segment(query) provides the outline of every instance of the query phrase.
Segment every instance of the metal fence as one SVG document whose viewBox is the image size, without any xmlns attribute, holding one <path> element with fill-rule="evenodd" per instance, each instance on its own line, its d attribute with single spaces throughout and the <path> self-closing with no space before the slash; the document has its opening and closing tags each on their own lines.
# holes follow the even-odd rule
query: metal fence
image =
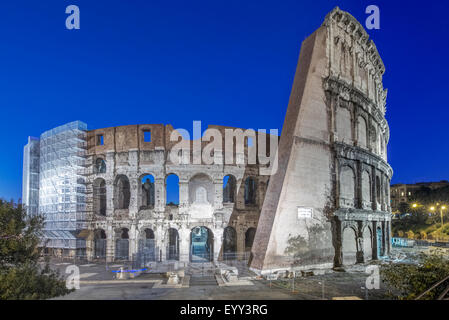
<svg viewBox="0 0 449 320">
<path fill-rule="evenodd" d="M 116 242 L 115 255 L 115 259 L 118 260 L 129 260 L 129 240 L 127 239 L 117 239 Z"/>
</svg>

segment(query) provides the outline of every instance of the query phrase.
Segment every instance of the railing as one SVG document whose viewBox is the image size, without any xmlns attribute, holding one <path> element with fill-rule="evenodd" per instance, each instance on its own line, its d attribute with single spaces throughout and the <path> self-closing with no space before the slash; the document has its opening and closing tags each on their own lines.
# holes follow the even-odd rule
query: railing
<svg viewBox="0 0 449 320">
<path fill-rule="evenodd" d="M 435 284 L 427 290 L 418 296 L 415 300 L 419 300 L 432 291 L 436 289 L 442 285 L 447 281 L 449 281 L 449 275 L 442 280 Z M 449 285 L 446 283 L 447 286 L 438 297 L 437 300 L 449 300 L 449 297 L 445 297 L 448 295 L 449 291 Z"/>
</svg>

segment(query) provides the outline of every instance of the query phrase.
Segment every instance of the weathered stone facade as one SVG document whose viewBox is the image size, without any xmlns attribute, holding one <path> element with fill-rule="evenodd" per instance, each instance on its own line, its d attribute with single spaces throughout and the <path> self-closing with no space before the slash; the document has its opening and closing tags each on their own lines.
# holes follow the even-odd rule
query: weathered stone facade
<svg viewBox="0 0 449 320">
<path fill-rule="evenodd" d="M 213 254 L 208 260 L 218 260 L 225 253 L 241 253 L 236 258 L 244 258 L 243 252 L 249 253 L 254 236 L 269 177 L 259 175 L 259 165 L 231 164 L 192 164 L 192 151 L 181 156 L 190 160 L 188 164 L 174 164 L 169 157 L 169 153 L 175 142 L 169 141 L 173 128 L 169 125 L 131 125 L 87 131 L 87 167 L 85 172 L 87 188 L 87 212 L 88 230 L 86 248 L 88 259 L 104 256 L 110 261 L 119 258 L 127 259 L 121 254 L 117 254 L 117 241 L 125 240 L 129 247 L 126 255 L 130 260 L 139 250 L 139 241 L 147 239 L 154 240 L 155 261 L 176 260 L 187 262 L 192 259 L 192 230 L 198 227 L 208 228 Z M 166 178 L 173 174 L 179 178 L 179 205 L 167 204 L 166 185 Z M 106 252 L 102 254 L 98 252 L 98 241 L 106 242 Z M 222 158 L 224 153 L 215 149 L 215 158 Z M 151 132 L 151 141 L 145 142 L 145 132 Z M 225 127 L 210 127 L 218 130 L 224 134 Z M 254 146 L 245 146 L 244 151 L 246 155 L 249 148 L 257 147 L 256 142 Z M 145 179 L 150 175 L 154 178 L 153 183 Z M 223 188 L 224 180 L 227 180 L 227 188 Z M 187 141 L 192 146 L 195 141 Z M 223 237 L 227 238 L 223 247 Z M 236 154 L 236 158 L 243 155 Z"/>
<path fill-rule="evenodd" d="M 337 7 L 327 15 L 322 26 L 303 42 L 298 65 L 278 150 L 280 168 L 270 181 L 260 218 L 253 249 L 252 270 L 262 273 L 289 268 L 339 267 L 388 255 L 390 248 L 391 215 L 389 187 L 393 172 L 387 161 L 387 146 L 389 139 L 389 129 L 385 116 L 387 91 L 383 89 L 382 80 L 385 68 L 374 44 L 360 23 L 348 13 L 342 11 Z M 307 212 L 305 217 L 299 212 Z"/>
</svg>

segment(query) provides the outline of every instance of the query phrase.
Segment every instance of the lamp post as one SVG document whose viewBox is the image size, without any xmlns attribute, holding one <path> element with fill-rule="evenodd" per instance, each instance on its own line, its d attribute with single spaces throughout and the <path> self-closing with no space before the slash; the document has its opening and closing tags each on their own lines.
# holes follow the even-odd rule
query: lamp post
<svg viewBox="0 0 449 320">
<path fill-rule="evenodd" d="M 443 219 L 443 210 L 447 209 L 446 208 L 446 206 L 441 206 L 440 208 L 441 222 L 441 226 L 442 228 L 444 224 Z"/>
</svg>

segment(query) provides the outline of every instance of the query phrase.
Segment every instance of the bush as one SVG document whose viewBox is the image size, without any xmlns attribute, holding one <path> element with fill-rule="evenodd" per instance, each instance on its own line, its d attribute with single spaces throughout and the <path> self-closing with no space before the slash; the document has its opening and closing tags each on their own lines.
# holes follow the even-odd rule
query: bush
<svg viewBox="0 0 449 320">
<path fill-rule="evenodd" d="M 65 282 L 58 274 L 49 268 L 48 263 L 42 268 L 39 262 L 41 255 L 41 250 L 39 237 L 43 226 L 43 217 L 28 217 L 21 207 L 16 207 L 0 200 L 0 299 L 45 299 L 69 293 L 71 290 L 66 289 Z"/>
<path fill-rule="evenodd" d="M 1 274 L 0 275 L 0 300 L 17 300 L 46 299 L 66 294 L 71 291 L 67 290 L 65 282 L 60 279 L 59 274 L 47 268 L 40 270 L 35 266 L 31 265 L 23 265 L 16 268 L 11 268 Z"/>
<path fill-rule="evenodd" d="M 449 276 L 449 260 L 440 254 L 427 255 L 421 254 L 419 258 L 419 263 L 415 265 L 407 264 L 391 264 L 382 266 L 380 272 L 382 280 L 389 289 L 389 297 L 403 300 L 411 300 L 415 299 L 435 284 Z M 449 280 L 445 282 L 424 296 L 422 299 L 429 300 L 433 300 L 437 298 L 449 284 Z"/>
</svg>

